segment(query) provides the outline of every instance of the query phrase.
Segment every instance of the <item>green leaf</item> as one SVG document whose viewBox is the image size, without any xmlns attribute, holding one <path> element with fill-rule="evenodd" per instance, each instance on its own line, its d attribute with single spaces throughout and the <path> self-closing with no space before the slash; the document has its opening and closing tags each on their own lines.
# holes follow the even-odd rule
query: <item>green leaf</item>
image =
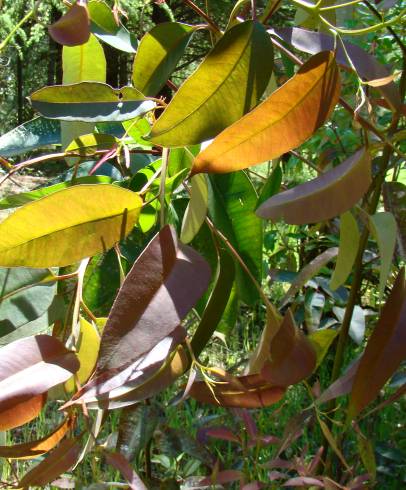
<svg viewBox="0 0 406 490">
<path fill-rule="evenodd" d="M 191 342 L 192 350 L 197 358 L 212 336 L 222 318 L 225 309 L 228 303 L 229 296 L 234 282 L 235 272 L 235 266 L 232 258 L 226 250 L 220 249 L 219 254 L 218 266 L 216 275 L 215 284 L 201 319 Z"/>
<path fill-rule="evenodd" d="M 206 172 L 225 173 L 243 169 L 258 163 L 276 158 L 302 144 L 327 120 L 338 100 L 340 91 L 340 79 L 334 56 L 331 52 L 323 52 L 313 57 L 304 64 L 295 75 L 253 110 L 222 132 L 194 161 L 193 173 Z M 223 111 L 225 106 L 213 109 L 217 113 Z M 234 95 L 233 90 L 229 96 Z"/>
<path fill-rule="evenodd" d="M 120 141 L 113 136 L 106 134 L 95 133 L 91 133 L 80 136 L 76 138 L 66 147 L 65 151 L 67 152 L 78 153 L 82 156 L 94 155 L 96 151 L 101 150 L 106 150 L 110 149 Z"/>
<path fill-rule="evenodd" d="M 330 287 L 333 291 L 345 283 L 351 271 L 357 254 L 360 236 L 357 222 L 349 210 L 340 216 L 340 237 L 339 250 L 336 263 L 336 266 L 330 282 Z"/>
<path fill-rule="evenodd" d="M 256 209 L 263 203 L 274 195 L 279 192 L 282 181 L 282 172 L 279 163 L 274 169 L 262 188 L 257 202 Z"/>
<path fill-rule="evenodd" d="M 127 235 L 132 229 L 140 212 L 142 201 L 136 193 L 106 183 L 105 185 L 78 185 L 61 190 L 20 208 L 0 223 L 0 265 L 8 267 L 22 266 L 37 267 L 66 266 L 84 258 L 107 250 Z"/>
<path fill-rule="evenodd" d="M 258 209 L 256 214 L 265 219 L 278 220 L 282 219 L 289 224 L 302 224 L 315 223 L 332 218 L 348 210 L 359 201 L 368 189 L 371 181 L 371 166 L 369 154 L 364 150 L 360 150 L 338 166 L 310 181 L 306 182 L 286 191 L 279 193 L 263 203 Z"/>
<path fill-rule="evenodd" d="M 247 21 L 236 26 L 226 32 L 196 71 L 180 88 L 167 108 L 152 128 L 151 142 L 167 147 L 182 146 L 200 143 L 213 137 L 242 116 L 257 104 L 268 83 L 273 68 L 273 53 L 272 44 L 263 26 L 253 21 Z"/>
<path fill-rule="evenodd" d="M 100 344 L 100 336 L 97 327 L 83 318 L 81 316 L 79 322 L 80 324 L 78 340 L 76 346 L 76 354 L 81 366 L 73 378 L 69 379 L 64 385 L 66 392 L 71 393 L 75 391 L 76 384 L 76 380 L 82 385 L 87 382 L 93 371 L 96 365 Z"/>
<path fill-rule="evenodd" d="M 193 145 L 195 146 L 188 147 L 174 148 L 170 151 L 169 155 L 168 168 L 168 175 L 172 175 L 179 172 L 180 170 L 187 169 L 189 172 L 192 167 L 194 157 L 199 153 L 200 149 L 200 145 Z"/>
<path fill-rule="evenodd" d="M 11 269 L 0 268 L 0 338 L 14 332 L 18 329 L 37 319 L 46 313 L 52 302 L 56 293 L 56 284 L 52 279 L 52 275 L 49 269 L 27 269 L 23 268 Z"/>
<path fill-rule="evenodd" d="M 60 126 L 59 122 L 50 120 L 41 117 L 37 117 L 0 136 L 0 155 L 6 158 L 23 154 L 36 149 L 60 143 Z"/>
<path fill-rule="evenodd" d="M 329 328 L 313 331 L 308 337 L 308 339 L 311 343 L 316 352 L 316 362 L 315 371 L 320 366 L 324 359 L 332 343 L 338 334 L 338 330 Z"/>
<path fill-rule="evenodd" d="M 226 31 L 228 30 L 239 23 L 238 16 L 243 7 L 251 1 L 249 0 L 237 0 L 230 14 L 228 22 L 226 27 Z"/>
<path fill-rule="evenodd" d="M 87 122 L 110 121 L 124 121 L 145 113 L 154 108 L 154 102 L 146 100 L 140 92 L 134 88 L 126 86 L 121 89 L 114 89 L 106 84 L 94 82 L 82 82 L 77 84 L 45 87 L 33 93 L 30 98 L 31 103 L 34 109 L 47 118 L 68 121 L 83 121 Z"/>
<path fill-rule="evenodd" d="M 170 76 L 184 52 L 193 34 L 197 28 L 189 25 L 175 22 L 168 22 L 159 24 L 145 34 L 140 43 L 134 62 L 132 80 L 134 86 L 145 95 L 150 96 L 155 96 L 164 85 Z"/>
<path fill-rule="evenodd" d="M 390 273 L 392 262 L 392 260 L 395 249 L 397 234 L 397 227 L 395 217 L 389 212 L 384 212 L 369 216 L 369 223 L 371 232 L 377 242 L 381 258 L 379 287 L 379 298 L 382 299 L 387 279 Z"/>
<path fill-rule="evenodd" d="M 398 240 L 397 240 L 399 252 L 402 258 L 406 259 L 406 185 L 400 182 L 395 182 L 385 182 L 383 186 L 383 193 L 385 206 L 385 210 L 392 213 L 394 216 L 397 224 L 398 234 Z"/>
<path fill-rule="evenodd" d="M 190 200 L 184 215 L 183 220 L 180 238 L 183 243 L 187 243 L 191 242 L 201 227 L 207 215 L 208 203 L 208 187 L 205 175 L 202 176 L 194 176 L 191 180 L 191 189 Z"/>
<path fill-rule="evenodd" d="M 305 310 L 305 321 L 308 332 L 312 332 L 318 329 L 319 327 L 325 303 L 325 296 L 319 292 L 308 289 L 305 294 L 304 308 Z"/>
<path fill-rule="evenodd" d="M 390 295 L 382 310 L 381 316 L 370 337 L 356 373 L 352 388 L 347 414 L 348 423 L 360 413 L 362 409 L 375 399 L 384 385 L 396 371 L 406 356 L 406 286 L 404 269 L 402 269 L 397 278 Z"/>
<path fill-rule="evenodd" d="M 214 224 L 228 239 L 236 249 L 259 284 L 261 284 L 262 276 L 262 258 L 263 226 L 261 220 L 255 216 L 254 211 L 257 201 L 257 195 L 251 182 L 244 172 L 237 172 L 232 174 L 209 176 L 209 212 Z M 258 298 L 258 294 L 250 279 L 238 263 L 237 265 L 236 276 L 239 298 L 251 306 Z"/>
<path fill-rule="evenodd" d="M 0 200 L 0 209 L 6 209 L 18 207 L 46 196 L 71 186 L 82 184 L 107 184 L 113 182 L 112 178 L 107 176 L 86 176 L 84 177 L 79 177 L 72 182 L 71 180 L 63 182 L 50 186 L 27 192 L 11 195 Z"/>
<path fill-rule="evenodd" d="M 137 38 L 125 28 L 121 23 L 118 26 L 111 9 L 104 1 L 95 0 L 88 3 L 88 7 L 90 18 L 90 30 L 97 38 L 117 49 L 129 53 L 135 53 L 137 48 Z"/>
</svg>

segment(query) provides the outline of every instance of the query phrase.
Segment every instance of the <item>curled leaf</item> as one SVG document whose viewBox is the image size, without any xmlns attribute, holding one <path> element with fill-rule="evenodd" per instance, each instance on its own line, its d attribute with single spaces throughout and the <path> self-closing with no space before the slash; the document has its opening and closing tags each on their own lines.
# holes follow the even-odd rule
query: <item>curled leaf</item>
<svg viewBox="0 0 406 490">
<path fill-rule="evenodd" d="M 48 27 L 49 34 L 57 43 L 68 46 L 73 46 L 80 45 L 88 41 L 90 34 L 90 22 L 89 15 L 86 3 L 82 0 L 78 0 L 58 21 Z"/>
</svg>

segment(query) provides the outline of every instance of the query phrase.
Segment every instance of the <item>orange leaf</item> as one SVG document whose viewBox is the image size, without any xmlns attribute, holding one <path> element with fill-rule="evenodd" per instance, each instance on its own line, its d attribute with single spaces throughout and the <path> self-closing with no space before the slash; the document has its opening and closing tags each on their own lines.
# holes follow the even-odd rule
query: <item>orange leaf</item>
<svg viewBox="0 0 406 490">
<path fill-rule="evenodd" d="M 47 396 L 46 394 L 47 393 L 32 397 L 10 407 L 1 411 L 0 416 L 0 430 L 3 431 L 9 430 L 27 423 L 37 417 L 45 404 Z"/>
<path fill-rule="evenodd" d="M 28 459 L 37 457 L 48 452 L 60 442 L 68 431 L 72 428 L 74 422 L 74 418 L 67 418 L 50 434 L 38 440 L 12 446 L 0 446 L 0 457 L 11 459 Z"/>
<path fill-rule="evenodd" d="M 311 136 L 326 120 L 330 115 L 339 98 L 340 88 L 340 82 L 338 70 L 333 53 L 326 50 L 314 56 L 299 69 L 298 73 L 281 87 L 270 95 L 264 102 L 231 126 L 223 131 L 207 148 L 198 155 L 194 162 L 192 173 L 208 172 L 225 173 L 239 170 L 264 161 L 276 158 L 288 151 L 299 146 Z"/>
</svg>

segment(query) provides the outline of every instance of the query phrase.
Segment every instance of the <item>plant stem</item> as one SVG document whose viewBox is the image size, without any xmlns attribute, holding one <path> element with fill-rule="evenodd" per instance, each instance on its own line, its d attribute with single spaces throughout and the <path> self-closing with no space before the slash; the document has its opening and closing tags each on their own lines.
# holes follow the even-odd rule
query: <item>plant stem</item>
<svg viewBox="0 0 406 490">
<path fill-rule="evenodd" d="M 159 196 L 160 200 L 160 224 L 161 230 L 165 225 L 165 184 L 166 180 L 167 170 L 169 155 L 169 148 L 163 148 L 162 155 L 161 176 Z"/>
<path fill-rule="evenodd" d="M 209 16 L 199 7 L 191 0 L 183 0 L 185 4 L 186 4 L 192 9 L 207 22 L 208 26 L 215 32 L 221 34 L 221 30 L 211 18 L 210 16 Z"/>
<path fill-rule="evenodd" d="M 3 50 L 12 39 L 15 34 L 22 26 L 26 22 L 34 15 L 36 9 L 36 5 L 34 5 L 34 6 L 23 18 L 11 31 L 6 37 L 0 45 L 0 52 Z"/>
</svg>

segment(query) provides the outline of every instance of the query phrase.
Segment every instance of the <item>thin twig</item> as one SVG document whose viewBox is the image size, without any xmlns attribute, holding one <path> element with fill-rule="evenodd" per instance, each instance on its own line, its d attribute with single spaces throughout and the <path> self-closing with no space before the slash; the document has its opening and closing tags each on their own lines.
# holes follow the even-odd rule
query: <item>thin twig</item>
<svg viewBox="0 0 406 490">
<path fill-rule="evenodd" d="M 186 4 L 192 9 L 207 22 L 208 26 L 214 31 L 221 34 L 221 30 L 211 18 L 211 17 L 207 15 L 204 11 L 190 0 L 183 0 L 185 4 Z"/>
</svg>

